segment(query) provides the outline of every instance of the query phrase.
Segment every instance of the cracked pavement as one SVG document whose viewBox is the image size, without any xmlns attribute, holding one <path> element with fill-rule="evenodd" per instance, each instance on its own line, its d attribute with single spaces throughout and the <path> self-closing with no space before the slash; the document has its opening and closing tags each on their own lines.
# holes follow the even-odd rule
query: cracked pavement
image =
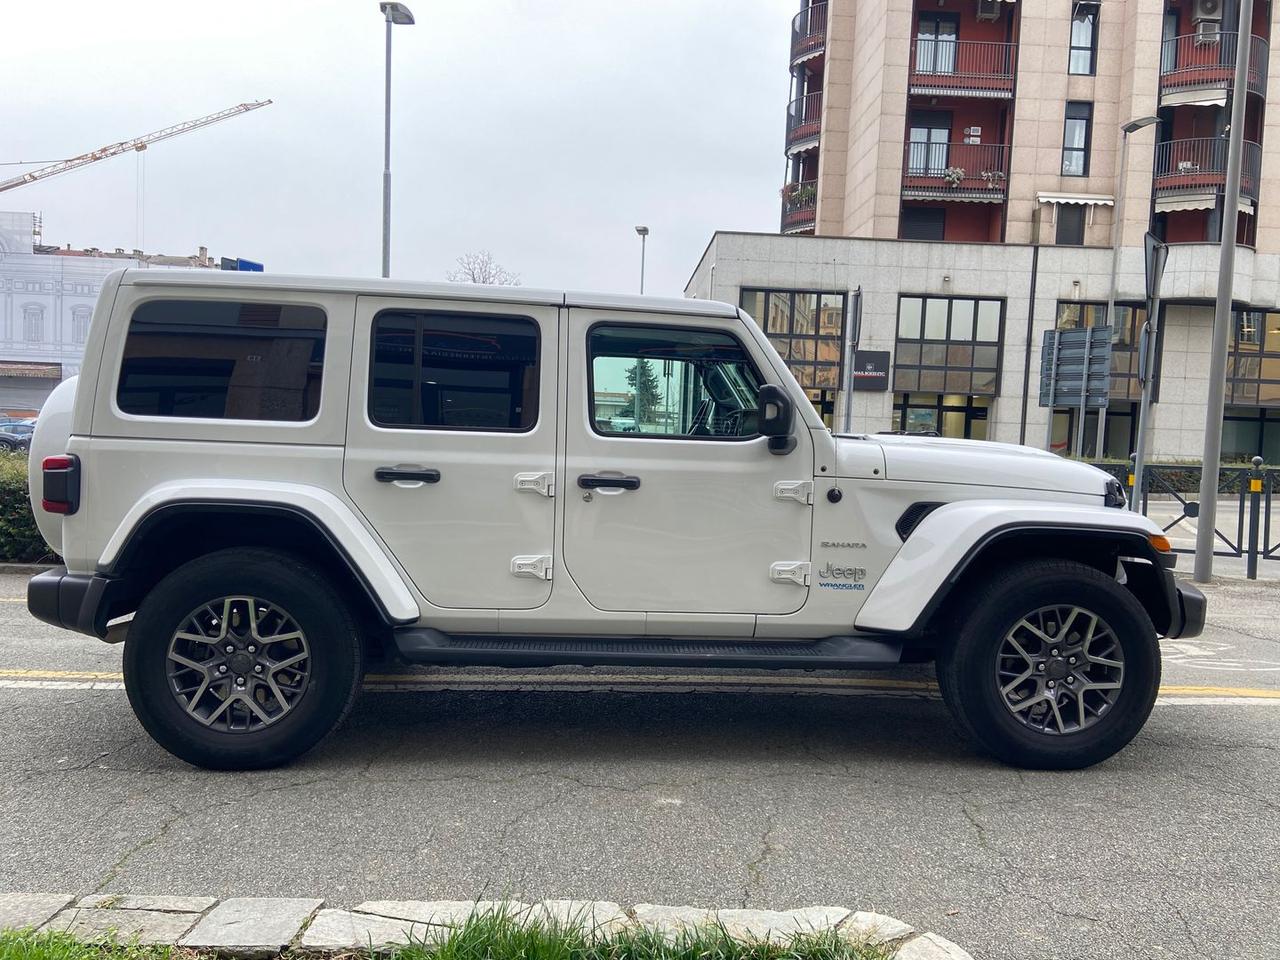
<svg viewBox="0 0 1280 960">
<path fill-rule="evenodd" d="M 779 908 L 836 903 L 887 913 L 961 943 L 977 958 L 1090 958 L 1273 957 L 1280 953 L 1280 820 L 1280 704 L 1217 701 L 1158 705 L 1145 731 L 1126 752 L 1091 770 L 1061 774 L 1011 770 L 972 753 L 935 697 L 912 695 L 813 696 L 775 692 L 588 692 L 532 688 L 509 690 L 365 693 L 344 729 L 293 768 L 254 774 L 205 773 L 186 766 L 156 748 L 137 726 L 120 689 L 0 689 L 0 890 L 318 897 L 346 906 L 365 899 L 555 897 Z M 1167 648 L 1166 684 L 1280 690 L 1280 588 L 1224 582 L 1211 588 L 1207 636 Z M 0 603 L 0 668 L 118 672 L 120 650 L 38 624 L 16 603 Z M 22 596 L 23 578 L 0 576 L 0 598 Z M 918 668 L 895 678 L 926 678 Z"/>
</svg>

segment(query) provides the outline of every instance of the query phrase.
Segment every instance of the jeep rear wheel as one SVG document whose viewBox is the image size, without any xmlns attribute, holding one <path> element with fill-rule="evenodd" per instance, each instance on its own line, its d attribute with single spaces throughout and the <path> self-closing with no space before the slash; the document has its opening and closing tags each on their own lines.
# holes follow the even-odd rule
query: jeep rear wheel
<svg viewBox="0 0 1280 960">
<path fill-rule="evenodd" d="M 1153 625 L 1142 606 L 1122 584 L 1092 568 L 1072 561 L 1031 561 L 1004 568 L 975 590 L 953 622 L 954 640 L 938 658 L 938 676 L 944 699 L 965 730 L 987 751 L 1007 763 L 1033 768 L 1068 769 L 1090 766 L 1111 756 L 1131 741 L 1150 715 L 1160 683 L 1160 652 Z"/>
<path fill-rule="evenodd" d="M 285 764 L 313 747 L 339 724 L 355 699 L 362 669 L 361 645 L 351 616 L 327 580 L 292 555 L 259 549 L 221 551 L 189 562 L 162 580 L 144 600 L 128 630 L 124 659 L 125 688 L 143 728 L 165 749 L 193 765 L 214 769 L 257 769 Z"/>
</svg>

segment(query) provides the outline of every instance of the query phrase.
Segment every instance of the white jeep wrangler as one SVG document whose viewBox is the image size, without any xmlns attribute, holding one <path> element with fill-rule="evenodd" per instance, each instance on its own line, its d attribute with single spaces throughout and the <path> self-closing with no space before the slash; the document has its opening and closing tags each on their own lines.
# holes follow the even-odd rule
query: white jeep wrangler
<svg viewBox="0 0 1280 960">
<path fill-rule="evenodd" d="M 1173 579 L 1174 556 L 1157 525 L 1124 509 L 1123 489 L 1103 472 L 1035 450 L 991 443 L 893 436 L 833 436 L 755 322 L 724 303 L 493 288 L 131 269 L 111 274 L 96 305 L 81 375 L 56 389 L 41 415 L 31 448 L 33 505 L 43 536 L 67 565 L 31 579 L 28 607 L 40 620 L 123 644 L 126 691 L 139 720 L 157 742 L 185 761 L 211 768 L 258 768 L 285 763 L 317 744 L 349 711 L 369 659 L 507 666 L 575 664 L 868 669 L 936 659 L 941 693 L 963 729 L 984 749 L 1010 763 L 1055 769 L 1092 765 L 1126 745 L 1148 717 L 1160 682 L 1159 636 L 1193 636 L 1203 628 L 1204 596 Z"/>
</svg>

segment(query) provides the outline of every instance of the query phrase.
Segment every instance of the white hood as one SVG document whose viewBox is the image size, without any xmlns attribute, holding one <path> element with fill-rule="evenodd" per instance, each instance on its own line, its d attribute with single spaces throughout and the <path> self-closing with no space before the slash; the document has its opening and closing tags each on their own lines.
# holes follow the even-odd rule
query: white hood
<svg viewBox="0 0 1280 960">
<path fill-rule="evenodd" d="M 1104 496 L 1110 475 L 1088 464 L 1071 461 L 1045 451 L 1025 446 L 993 442 L 917 436 L 876 435 L 858 438 L 838 437 L 840 453 L 838 471 L 844 476 L 846 456 L 854 459 L 853 445 L 877 444 L 883 452 L 886 479 L 893 481 L 941 482 Z"/>
</svg>

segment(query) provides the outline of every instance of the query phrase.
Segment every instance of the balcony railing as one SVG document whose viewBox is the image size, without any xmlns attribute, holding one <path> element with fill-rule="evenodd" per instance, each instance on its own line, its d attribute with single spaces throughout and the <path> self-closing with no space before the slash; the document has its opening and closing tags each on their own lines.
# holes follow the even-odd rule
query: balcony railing
<svg viewBox="0 0 1280 960">
<path fill-rule="evenodd" d="M 1161 97 L 1177 100 L 1177 94 L 1189 94 L 1205 90 L 1227 90 L 1233 85 L 1238 34 L 1234 32 L 1185 35 L 1167 39 L 1162 42 L 1160 68 Z M 1251 36 L 1250 41 L 1249 67 L 1246 82 L 1248 92 L 1265 97 L 1269 52 L 1269 45 L 1263 37 Z"/>
<path fill-rule="evenodd" d="M 814 229 L 816 218 L 817 180 L 809 180 L 785 185 L 782 192 L 782 214 L 781 229 L 783 233 L 795 233 L 810 232 Z"/>
<path fill-rule="evenodd" d="M 914 94 L 937 95 L 955 95 L 994 98 L 1012 98 L 1016 68 L 1017 45 L 1012 43 L 979 41 L 965 41 L 943 38 L 917 38 L 911 47 L 910 92 Z"/>
<path fill-rule="evenodd" d="M 1007 188 L 1009 149 L 1006 145 L 988 144 L 908 142 L 904 151 L 902 196 L 909 199 L 956 200 L 999 202 L 1005 199 Z"/>
<path fill-rule="evenodd" d="M 1228 164 L 1228 141 L 1224 138 L 1202 138 L 1169 141 L 1157 144 L 1154 177 L 1154 189 L 1157 197 L 1173 194 L 1198 193 L 1220 193 L 1225 186 Z M 1241 176 L 1241 196 L 1258 201 L 1261 166 L 1261 146 L 1256 142 L 1244 141 Z"/>
<path fill-rule="evenodd" d="M 827 0 L 822 0 L 803 9 L 792 21 L 792 35 L 791 52 L 793 64 L 817 55 L 825 50 L 827 19 Z"/>
<path fill-rule="evenodd" d="M 795 152 L 817 144 L 821 128 L 823 93 L 820 91 L 806 95 L 791 102 L 788 107 L 786 137 L 786 145 L 788 152 Z"/>
</svg>

